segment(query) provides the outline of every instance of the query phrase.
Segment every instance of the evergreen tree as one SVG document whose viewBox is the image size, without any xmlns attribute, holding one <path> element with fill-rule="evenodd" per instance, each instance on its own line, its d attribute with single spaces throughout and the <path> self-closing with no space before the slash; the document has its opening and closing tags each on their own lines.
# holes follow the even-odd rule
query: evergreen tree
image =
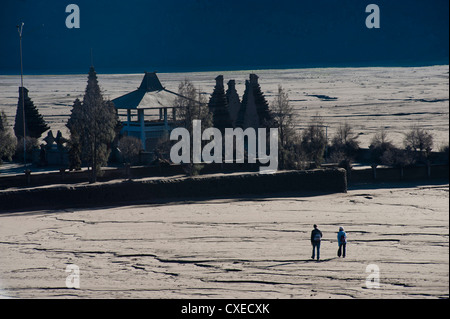
<svg viewBox="0 0 450 319">
<path fill-rule="evenodd" d="M 24 97 L 22 95 L 22 89 L 20 86 L 19 91 L 19 100 L 17 109 L 16 113 L 14 129 L 15 134 L 18 139 L 22 138 L 24 134 L 23 121 L 23 104 L 25 107 L 25 134 L 30 137 L 38 139 L 43 133 L 49 129 L 49 127 L 44 120 L 42 116 L 34 105 L 33 101 L 29 98 L 28 94 L 28 90 L 24 87 L 23 92 Z M 24 98 L 24 102 L 22 99 Z"/>
<path fill-rule="evenodd" d="M 258 115 L 259 119 L 259 127 L 268 128 L 272 127 L 274 120 L 269 108 L 269 105 L 264 95 L 258 82 L 258 76 L 255 74 L 250 74 L 250 86 L 253 91 L 254 101 Z"/>
<path fill-rule="evenodd" d="M 258 76 L 254 74 L 250 74 L 250 80 L 246 82 L 246 88 L 242 100 L 241 108 L 240 108 L 236 122 L 236 126 L 245 129 L 249 127 L 258 128 L 269 128 L 275 126 L 274 118 L 269 108 L 269 105 L 262 91 L 258 82 Z"/>
<path fill-rule="evenodd" d="M 117 133 L 118 116 L 114 106 L 111 101 L 104 100 L 99 86 L 95 69 L 91 66 L 88 77 L 88 82 L 82 103 L 75 101 L 71 116 L 68 121 L 67 125 L 71 133 L 71 152 L 74 166 L 76 167 L 77 161 L 77 153 L 81 150 L 81 159 L 87 162 L 92 169 L 92 175 L 91 182 L 95 182 L 101 171 L 101 167 L 106 165 L 111 149 L 111 145 L 115 138 Z"/>
<path fill-rule="evenodd" d="M 216 79 L 216 85 L 213 92 L 211 96 L 208 104 L 210 111 L 213 115 L 213 123 L 214 127 L 220 130 L 224 135 L 225 131 L 225 128 L 232 128 L 232 122 L 229 114 L 227 97 L 225 93 L 223 82 L 223 76 L 219 75 Z"/>
<path fill-rule="evenodd" d="M 69 149 L 68 153 L 69 157 L 69 170 L 80 170 L 82 162 L 81 161 L 81 148 L 80 135 L 78 131 L 79 127 L 79 123 L 81 123 L 82 119 L 82 102 L 77 98 L 74 102 L 71 112 L 71 115 L 66 125 L 69 130 L 70 134 L 70 138 L 68 142 Z"/>
<path fill-rule="evenodd" d="M 250 127 L 257 129 L 260 123 L 258 114 L 256 108 L 253 91 L 250 82 L 246 79 L 245 86 L 246 88 L 243 95 L 242 100 L 241 106 L 238 113 L 235 126 L 244 129 L 244 130 Z"/>
<path fill-rule="evenodd" d="M 235 87 L 235 80 L 230 80 L 228 83 L 228 88 L 226 92 L 227 101 L 230 118 L 232 122 L 233 127 L 236 127 L 236 122 L 241 106 L 241 102 L 238 94 Z"/>
</svg>

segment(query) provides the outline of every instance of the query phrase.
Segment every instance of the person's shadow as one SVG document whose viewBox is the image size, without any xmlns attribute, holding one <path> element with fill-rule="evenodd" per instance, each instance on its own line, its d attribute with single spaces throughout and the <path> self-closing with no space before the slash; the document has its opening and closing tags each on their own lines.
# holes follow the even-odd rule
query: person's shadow
<svg viewBox="0 0 450 319">
<path fill-rule="evenodd" d="M 338 257 L 330 257 L 332 258 L 327 258 L 316 260 L 318 259 L 309 259 L 302 261 L 305 262 L 326 262 L 336 259 L 340 258 Z"/>
<path fill-rule="evenodd" d="M 318 259 L 320 260 L 314 259 L 308 259 L 292 260 L 288 262 L 272 265 L 265 267 L 268 268 L 275 267 L 293 264 L 302 263 L 315 263 L 320 262 L 318 263 L 331 261 L 335 259 L 337 259 L 340 257 L 330 257 L 332 258 Z"/>
</svg>

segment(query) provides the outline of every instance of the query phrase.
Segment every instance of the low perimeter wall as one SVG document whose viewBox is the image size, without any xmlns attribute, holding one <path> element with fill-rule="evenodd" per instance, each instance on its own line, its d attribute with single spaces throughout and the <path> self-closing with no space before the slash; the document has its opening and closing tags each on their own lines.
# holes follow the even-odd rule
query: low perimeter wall
<svg viewBox="0 0 450 319">
<path fill-rule="evenodd" d="M 436 180 L 440 179 L 444 180 L 449 178 L 449 165 L 433 165 L 431 166 L 422 166 L 403 168 L 393 168 L 387 167 L 374 169 L 370 168 L 358 170 L 351 170 L 350 174 L 347 175 L 348 182 L 349 184 L 358 183 L 383 182 L 413 181 Z"/>
<path fill-rule="evenodd" d="M 13 175 L 0 175 L 0 190 L 16 187 L 32 187 L 59 184 L 73 184 L 87 182 L 90 180 L 91 172 L 86 170 L 78 171 L 69 171 L 65 170 L 61 172 L 31 172 L 28 179 L 25 174 Z M 125 167 L 113 168 L 103 168 L 102 175 L 96 179 L 100 182 L 104 182 L 119 179 L 127 179 L 153 177 L 163 177 L 181 175 L 186 175 L 182 165 L 174 165 L 135 166 L 130 167 L 128 171 Z M 225 165 L 212 163 L 207 165 L 201 170 L 201 174 L 227 173 L 238 172 L 258 172 L 260 167 L 255 164 L 241 163 L 227 164 Z"/>
<path fill-rule="evenodd" d="M 203 198 L 250 195 L 269 194 L 280 192 L 315 192 L 326 193 L 347 192 L 346 170 L 342 169 L 319 169 L 321 170 L 279 172 L 274 174 L 262 174 L 254 173 L 175 178 L 141 181 L 127 181 L 112 183 L 102 183 L 78 186 L 59 186 L 42 188 L 24 189 L 0 192 L 0 211 L 32 210 L 37 209 L 55 209 L 81 207 L 88 207 L 126 204 L 141 201 L 151 202 L 160 199 L 170 199 Z"/>
</svg>

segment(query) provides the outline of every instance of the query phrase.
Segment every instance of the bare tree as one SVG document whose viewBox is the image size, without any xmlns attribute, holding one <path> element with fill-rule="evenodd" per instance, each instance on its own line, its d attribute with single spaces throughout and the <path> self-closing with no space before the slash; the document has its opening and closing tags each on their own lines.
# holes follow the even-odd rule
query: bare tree
<svg viewBox="0 0 450 319">
<path fill-rule="evenodd" d="M 271 104 L 271 108 L 276 124 L 278 125 L 280 142 L 280 146 L 285 147 L 288 143 L 290 138 L 295 131 L 294 120 L 294 110 L 292 106 L 289 101 L 289 97 L 287 92 L 279 84 L 278 89 L 278 93 L 275 99 Z"/>
<path fill-rule="evenodd" d="M 395 148 L 395 147 L 392 142 L 388 138 L 387 131 L 386 133 L 385 129 L 381 129 L 380 131 L 375 134 L 371 141 L 371 143 L 369 147 L 371 154 L 371 158 L 372 164 L 376 167 L 377 165 L 382 164 L 382 160 L 383 154 L 387 151 L 389 151 Z"/>
<path fill-rule="evenodd" d="M 206 98 L 202 95 L 200 91 L 196 89 L 193 83 L 187 79 L 186 79 L 178 85 L 178 97 L 175 103 L 178 111 L 177 116 L 179 125 L 187 129 L 192 137 L 193 135 L 193 120 L 201 120 L 201 131 L 205 130 L 213 125 L 213 118 L 208 106 Z M 196 175 L 199 173 L 203 166 L 199 164 L 193 164 L 193 144 L 191 139 L 190 156 L 190 163 L 184 165 L 186 172 L 190 175 Z M 208 142 L 206 141 L 202 141 L 202 145 Z"/>
<path fill-rule="evenodd" d="M 359 149 L 359 143 L 357 140 L 358 136 L 354 132 L 352 128 L 348 123 L 343 123 L 345 124 L 340 125 L 336 133 L 331 142 L 330 151 L 330 158 L 334 159 L 335 161 L 344 163 L 349 163 L 354 160 L 356 156 Z"/>
<path fill-rule="evenodd" d="M 431 151 L 433 147 L 433 137 L 431 133 L 417 126 L 413 126 L 405 135 L 404 141 L 404 145 L 406 149 L 412 149 L 420 159 L 425 152 L 425 157 L 428 158 Z"/>
<path fill-rule="evenodd" d="M 193 125 L 193 120 L 202 120 L 202 130 L 213 125 L 212 119 L 212 115 L 209 110 L 205 96 L 201 94 L 201 92 L 195 88 L 194 84 L 190 80 L 186 79 L 180 83 L 178 89 L 178 96 L 175 103 L 177 110 L 177 118 L 181 126 L 187 129 L 192 134 Z"/>
<path fill-rule="evenodd" d="M 292 168 L 295 166 L 294 162 L 296 161 L 295 150 L 295 143 L 298 143 L 299 137 L 295 129 L 294 116 L 294 110 L 289 101 L 288 93 L 279 84 L 278 89 L 278 94 L 271 104 L 271 112 L 274 118 L 274 124 L 278 127 L 279 133 L 279 165 L 281 169 Z"/>
<path fill-rule="evenodd" d="M 309 161 L 313 161 L 317 167 L 321 165 L 324 159 L 324 155 L 327 144 L 327 140 L 322 118 L 318 116 L 316 116 L 313 121 L 311 121 L 306 129 L 302 132 L 301 137 L 301 152 L 304 158 Z"/>
</svg>

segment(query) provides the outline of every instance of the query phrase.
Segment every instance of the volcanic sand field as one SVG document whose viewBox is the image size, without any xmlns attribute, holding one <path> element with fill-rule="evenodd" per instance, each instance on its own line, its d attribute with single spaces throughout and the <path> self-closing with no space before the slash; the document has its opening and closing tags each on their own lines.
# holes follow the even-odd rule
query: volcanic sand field
<svg viewBox="0 0 450 319">
<path fill-rule="evenodd" d="M 42 211 L 5 214 L 0 215 L 0 297 L 27 298 L 81 297 L 90 298 L 306 298 L 437 298 L 449 296 L 449 184 L 435 185 L 390 184 L 378 187 L 351 188 L 348 193 L 318 196 L 295 194 L 261 197 L 165 203 L 85 210 Z M 449 123 L 448 65 L 418 68 L 358 68 L 255 71 L 268 101 L 272 102 L 279 83 L 286 89 L 297 112 L 297 125 L 300 130 L 316 115 L 322 116 L 330 138 L 341 123 L 348 122 L 359 136 L 361 147 L 367 147 L 376 131 L 384 127 L 393 141 L 400 147 L 405 132 L 414 124 L 433 132 L 435 142 L 434 150 L 448 143 Z M 67 138 L 66 124 L 74 98 L 82 98 L 87 75 L 25 76 L 25 85 L 30 91 L 30 96 L 54 132 L 60 129 Z M 162 84 L 175 92 L 180 81 L 188 78 L 207 95 L 211 95 L 217 74 L 224 74 L 225 82 L 234 78 L 241 99 L 249 71 L 217 72 L 159 74 Z M 98 70 L 100 83 L 106 97 L 112 99 L 137 88 L 144 74 L 120 75 L 107 75 Z M 6 111 L 10 125 L 14 124 L 20 82 L 17 76 L 0 76 L 0 108 Z M 324 233 L 320 262 L 311 261 L 310 231 L 315 222 Z M 337 258 L 336 232 L 341 224 L 349 234 L 348 255 L 345 259 Z M 66 289 L 66 269 L 70 263 L 80 268 L 80 289 Z M 371 264 L 379 266 L 381 288 L 373 289 L 366 287 L 366 267 Z"/>
<path fill-rule="evenodd" d="M 382 188 L 351 189 L 346 193 L 328 195 L 286 196 L 276 195 L 266 198 L 240 198 L 186 202 L 160 203 L 148 205 L 79 210 L 44 211 L 4 214 L 0 215 L 0 296 L 16 298 L 220 298 L 440 298 L 449 296 L 449 184 L 435 185 L 390 184 Z M 310 230 L 315 222 L 324 233 L 320 262 L 311 260 Z M 344 259 L 336 257 L 338 226 L 343 226 L 348 233 L 348 256 Z M 66 289 L 66 270 L 68 264 L 76 264 L 80 270 L 80 289 Z M 375 289 L 366 285 L 366 267 L 373 263 L 379 267 L 380 289 Z"/>
</svg>

